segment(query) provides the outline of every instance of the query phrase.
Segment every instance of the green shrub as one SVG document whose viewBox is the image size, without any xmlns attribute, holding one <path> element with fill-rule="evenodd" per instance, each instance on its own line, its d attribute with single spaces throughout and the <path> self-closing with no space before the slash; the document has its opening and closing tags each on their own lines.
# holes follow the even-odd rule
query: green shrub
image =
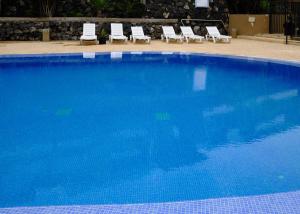
<svg viewBox="0 0 300 214">
<path fill-rule="evenodd" d="M 102 16 L 103 12 L 108 6 L 108 1 L 106 0 L 91 0 L 91 4 L 93 8 L 93 10 L 94 8 L 96 12 L 95 15 L 98 16 Z"/>
<path fill-rule="evenodd" d="M 143 16 L 145 12 L 145 6 L 139 2 L 141 1 L 139 0 L 110 0 L 107 9 L 108 13 L 112 15 L 110 16 L 117 17 L 131 18 L 133 17 L 138 18 Z"/>
</svg>

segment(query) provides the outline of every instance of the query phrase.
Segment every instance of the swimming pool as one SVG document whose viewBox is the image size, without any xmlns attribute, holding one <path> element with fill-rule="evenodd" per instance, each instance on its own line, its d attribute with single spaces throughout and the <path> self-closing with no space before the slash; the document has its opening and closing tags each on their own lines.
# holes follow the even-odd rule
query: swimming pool
<svg viewBox="0 0 300 214">
<path fill-rule="evenodd" d="M 135 53 L 124 53 L 81 54 L 4 56 L 0 58 L 0 207 L 64 205 L 85 204 L 118 204 L 181 201 L 226 197 L 255 195 L 294 191 L 300 189 L 300 66 L 296 64 L 254 59 L 181 53 Z"/>
</svg>

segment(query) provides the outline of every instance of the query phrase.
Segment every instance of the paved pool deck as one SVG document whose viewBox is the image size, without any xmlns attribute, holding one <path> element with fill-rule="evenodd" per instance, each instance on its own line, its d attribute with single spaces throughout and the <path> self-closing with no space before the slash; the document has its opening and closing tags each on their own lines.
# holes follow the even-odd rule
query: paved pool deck
<svg viewBox="0 0 300 214">
<path fill-rule="evenodd" d="M 73 206 L 60 206 L 38 207 L 24 207 L 0 209 L 0 214 L 82 214 L 86 213 L 91 214 L 123 214 L 127 213 L 144 214 L 162 213 L 175 214 L 251 214 L 300 214 L 300 191 L 295 192 L 292 192 L 255 196 L 212 199 L 193 201 L 166 203 L 133 204 L 131 205 L 95 205 Z"/>
<path fill-rule="evenodd" d="M 152 41 L 150 45 L 146 44 L 133 44 L 129 42 L 126 44 L 119 43 L 117 44 L 95 45 L 80 46 L 79 41 L 62 41 L 40 42 L 0 42 L 0 54 L 29 54 L 52 53 L 68 53 L 91 52 L 129 51 L 174 51 L 179 52 L 179 51 L 203 53 L 229 55 L 276 59 L 294 61 L 300 62 L 300 45 L 288 45 L 261 41 L 257 41 L 242 39 L 233 39 L 230 44 L 220 43 L 215 44 L 207 41 L 201 44 L 197 43 L 184 44 L 174 43 L 168 44 L 158 40 Z"/>
</svg>

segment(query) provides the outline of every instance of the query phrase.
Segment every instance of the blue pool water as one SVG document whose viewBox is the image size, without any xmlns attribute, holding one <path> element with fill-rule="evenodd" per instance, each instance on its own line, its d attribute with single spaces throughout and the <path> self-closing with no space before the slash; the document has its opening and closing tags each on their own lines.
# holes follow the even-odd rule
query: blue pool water
<svg viewBox="0 0 300 214">
<path fill-rule="evenodd" d="M 96 58 L 83 58 L 83 54 L 0 57 L 0 207 L 89 204 L 117 204 L 177 201 L 264 194 L 300 190 L 300 65 L 268 61 L 192 54 L 129 53 L 117 54 L 96 54 Z"/>
</svg>

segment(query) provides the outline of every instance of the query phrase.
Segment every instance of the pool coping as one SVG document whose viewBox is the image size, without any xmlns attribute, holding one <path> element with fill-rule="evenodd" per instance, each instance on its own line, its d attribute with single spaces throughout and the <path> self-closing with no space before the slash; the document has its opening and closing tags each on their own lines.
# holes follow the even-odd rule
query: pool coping
<svg viewBox="0 0 300 214">
<path fill-rule="evenodd" d="M 276 214 L 300 214 L 300 191 L 293 191 L 295 192 L 280 193 L 252 196 L 235 197 L 186 201 L 175 202 L 157 203 L 132 204 L 110 205 L 81 205 L 59 206 L 22 207 L 8 208 L 0 208 L 0 214 L 19 214 L 23 213 L 32 214 L 49 214 L 47 213 L 56 214 L 71 213 L 82 214 L 87 213 L 92 214 L 101 213 L 105 214 L 112 213 L 137 213 L 141 214 L 145 213 L 158 213 L 191 214 L 195 213 L 218 214 L 232 213 L 239 214 L 244 214 L 248 213 L 255 214 L 269 213 Z"/>
<path fill-rule="evenodd" d="M 84 54 L 82 53 L 95 53 L 96 57 L 98 55 L 106 55 L 112 53 L 116 53 L 114 52 L 125 54 L 131 54 L 133 55 L 139 53 L 139 55 L 146 54 L 165 54 L 169 55 L 173 54 L 182 55 L 190 55 L 195 56 L 214 57 L 240 60 L 255 61 L 269 63 L 273 63 L 293 66 L 300 67 L 300 61 L 291 60 L 287 60 L 283 59 L 283 60 L 268 58 L 261 57 L 245 56 L 238 55 L 224 54 L 217 54 L 201 52 L 173 51 L 175 52 L 169 51 L 113 51 L 111 52 L 84 52 L 62 53 L 56 53 L 34 54 L 0 54 L 0 58 L 8 58 L 29 57 L 39 57 L 60 56 L 80 56 Z"/>
</svg>

